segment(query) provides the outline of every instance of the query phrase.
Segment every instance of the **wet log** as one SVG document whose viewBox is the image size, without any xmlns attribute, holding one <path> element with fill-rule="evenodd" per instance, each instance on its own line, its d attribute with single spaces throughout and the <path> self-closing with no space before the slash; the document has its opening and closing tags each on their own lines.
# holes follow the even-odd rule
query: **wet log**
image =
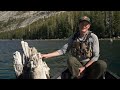
<svg viewBox="0 0 120 90">
<path fill-rule="evenodd" d="M 34 47 L 29 47 L 27 42 L 21 41 L 22 49 L 23 51 L 22 56 L 19 51 L 14 52 L 13 55 L 14 60 L 13 63 L 14 68 L 17 80 L 18 79 L 49 79 L 50 77 L 50 69 L 46 63 L 46 62 L 42 60 L 41 53 L 37 51 L 38 50 Z"/>
</svg>

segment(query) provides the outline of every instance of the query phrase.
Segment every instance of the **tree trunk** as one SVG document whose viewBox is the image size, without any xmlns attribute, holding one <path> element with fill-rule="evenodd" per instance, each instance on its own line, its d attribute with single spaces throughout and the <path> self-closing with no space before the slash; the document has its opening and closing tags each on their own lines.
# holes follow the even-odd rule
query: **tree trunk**
<svg viewBox="0 0 120 90">
<path fill-rule="evenodd" d="M 50 77 L 50 72 L 49 74 L 50 69 L 47 65 L 45 61 L 42 61 L 41 53 L 37 51 L 38 50 L 34 47 L 29 48 L 31 47 L 29 47 L 27 42 L 21 41 L 21 45 L 22 45 L 23 52 L 22 57 L 20 53 L 21 52 L 16 51 L 13 55 L 14 59 L 14 62 L 13 62 L 16 75 L 16 78 L 21 79 L 49 79 Z"/>
</svg>

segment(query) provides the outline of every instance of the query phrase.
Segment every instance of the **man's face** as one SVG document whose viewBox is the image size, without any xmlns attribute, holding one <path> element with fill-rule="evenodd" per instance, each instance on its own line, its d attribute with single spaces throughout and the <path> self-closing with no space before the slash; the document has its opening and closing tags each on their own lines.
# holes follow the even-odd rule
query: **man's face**
<svg viewBox="0 0 120 90">
<path fill-rule="evenodd" d="M 83 32 L 89 31 L 88 30 L 90 27 L 90 23 L 86 21 L 81 21 L 83 22 L 80 22 L 79 26 L 79 30 Z"/>
</svg>

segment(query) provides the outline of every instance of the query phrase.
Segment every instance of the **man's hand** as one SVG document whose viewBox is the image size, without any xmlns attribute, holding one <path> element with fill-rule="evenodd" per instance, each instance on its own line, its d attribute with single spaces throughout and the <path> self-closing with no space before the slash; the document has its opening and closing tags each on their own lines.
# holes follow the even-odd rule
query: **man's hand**
<svg viewBox="0 0 120 90">
<path fill-rule="evenodd" d="M 79 68 L 79 72 L 78 76 L 80 76 L 80 75 L 85 69 L 85 67 L 81 67 Z"/>
</svg>

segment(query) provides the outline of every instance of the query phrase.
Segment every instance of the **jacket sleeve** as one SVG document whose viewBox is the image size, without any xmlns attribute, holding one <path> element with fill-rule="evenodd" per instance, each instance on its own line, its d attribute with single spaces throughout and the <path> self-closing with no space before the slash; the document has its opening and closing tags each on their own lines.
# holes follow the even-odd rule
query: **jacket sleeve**
<svg viewBox="0 0 120 90">
<path fill-rule="evenodd" d="M 91 60 L 96 61 L 98 60 L 99 56 L 99 42 L 98 37 L 94 34 L 92 35 L 93 39 L 93 58 L 92 56 Z"/>
<path fill-rule="evenodd" d="M 60 55 L 62 55 L 69 51 L 70 50 L 73 39 L 72 40 L 73 35 L 69 37 L 68 41 L 61 49 L 57 50 Z"/>
</svg>

